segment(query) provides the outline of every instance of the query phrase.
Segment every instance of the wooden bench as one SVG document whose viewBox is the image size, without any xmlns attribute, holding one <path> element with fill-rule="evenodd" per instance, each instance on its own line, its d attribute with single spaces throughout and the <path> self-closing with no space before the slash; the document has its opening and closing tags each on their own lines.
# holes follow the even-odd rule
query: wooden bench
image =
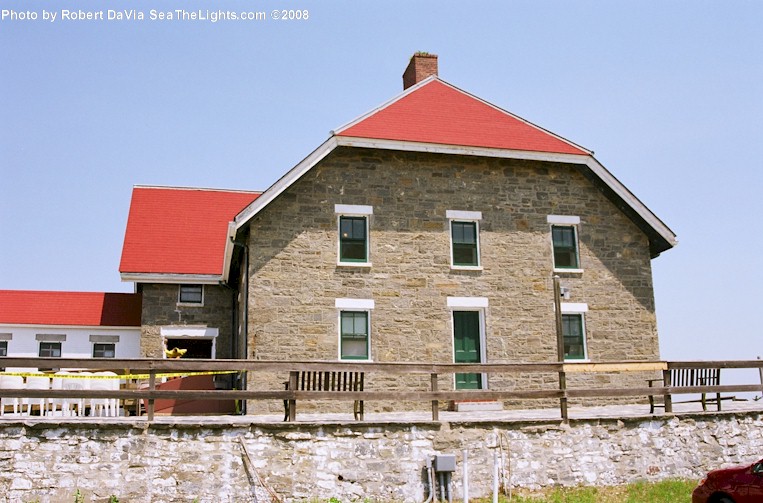
<svg viewBox="0 0 763 503">
<path fill-rule="evenodd" d="M 666 385 L 672 388 L 703 386 L 716 386 L 720 385 L 720 368 L 693 369 L 683 368 L 676 368 L 663 372 L 669 372 L 669 382 L 665 384 L 665 377 L 658 379 L 647 379 L 649 387 L 653 387 L 653 383 L 658 382 L 662 382 Z M 721 412 L 721 405 L 722 399 L 720 393 L 716 393 L 716 398 L 707 400 L 706 393 L 702 392 L 700 401 L 705 412 L 707 410 L 707 401 L 717 402 L 717 410 Z M 650 413 L 654 413 L 655 407 L 665 407 L 665 403 L 661 404 L 655 403 L 654 396 L 649 394 Z M 687 403 L 697 402 L 696 400 L 684 402 Z"/>
<path fill-rule="evenodd" d="M 286 390 L 305 391 L 355 392 L 364 390 L 364 372 L 314 371 L 291 371 L 289 381 L 284 382 Z M 296 417 L 296 400 L 284 400 L 284 421 L 290 421 Z M 364 401 L 355 399 L 353 407 L 354 420 L 364 420 Z"/>
</svg>

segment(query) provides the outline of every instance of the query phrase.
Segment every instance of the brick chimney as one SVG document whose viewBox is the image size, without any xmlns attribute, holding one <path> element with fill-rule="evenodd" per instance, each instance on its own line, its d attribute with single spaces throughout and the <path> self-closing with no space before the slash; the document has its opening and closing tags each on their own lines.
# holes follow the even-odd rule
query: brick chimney
<svg viewBox="0 0 763 503">
<path fill-rule="evenodd" d="M 409 63 L 403 75 L 403 86 L 404 90 L 433 75 L 438 75 L 438 56 L 424 52 L 416 52 L 411 58 Z"/>
</svg>

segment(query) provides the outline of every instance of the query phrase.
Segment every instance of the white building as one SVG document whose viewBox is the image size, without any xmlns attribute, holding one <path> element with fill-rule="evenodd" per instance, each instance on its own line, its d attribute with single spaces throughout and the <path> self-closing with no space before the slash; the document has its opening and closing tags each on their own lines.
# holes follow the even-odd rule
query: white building
<svg viewBox="0 0 763 503">
<path fill-rule="evenodd" d="M 106 358 L 138 358 L 140 353 L 141 296 L 137 294 L 114 293 L 0 290 L 0 356 L 19 357 Z"/>
</svg>

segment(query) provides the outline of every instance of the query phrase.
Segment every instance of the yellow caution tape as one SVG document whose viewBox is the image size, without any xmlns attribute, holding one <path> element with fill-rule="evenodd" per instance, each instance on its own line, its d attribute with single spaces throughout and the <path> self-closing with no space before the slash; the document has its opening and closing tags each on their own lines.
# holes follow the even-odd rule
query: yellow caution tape
<svg viewBox="0 0 763 503">
<path fill-rule="evenodd" d="M 76 373 L 60 374 L 25 372 L 0 372 L 0 375 L 10 376 L 31 377 L 41 377 L 71 379 L 148 379 L 152 376 L 149 374 L 126 374 L 104 375 L 80 374 Z M 153 374 L 158 378 L 169 377 L 181 377 L 203 375 L 234 374 L 239 371 L 208 371 L 206 372 L 166 372 Z"/>
</svg>

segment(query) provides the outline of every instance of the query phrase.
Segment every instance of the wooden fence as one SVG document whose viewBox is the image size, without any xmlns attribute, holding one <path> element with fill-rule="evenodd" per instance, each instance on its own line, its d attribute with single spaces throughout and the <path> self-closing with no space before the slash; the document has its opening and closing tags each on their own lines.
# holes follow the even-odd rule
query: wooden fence
<svg viewBox="0 0 763 503">
<path fill-rule="evenodd" d="M 147 386 L 141 389 L 97 390 L 75 390 L 1 389 L 0 396 L 8 398 L 65 398 L 139 400 L 146 400 L 146 417 L 150 422 L 154 417 L 154 400 L 159 399 L 190 400 L 283 400 L 287 401 L 316 400 L 411 401 L 432 402 L 432 420 L 439 421 L 439 401 L 534 399 L 559 399 L 561 419 L 568 420 L 567 400 L 573 398 L 610 398 L 663 396 L 667 414 L 672 412 L 672 394 L 763 392 L 763 383 L 681 387 L 670 386 L 671 369 L 702 369 L 709 368 L 732 369 L 763 369 L 763 360 L 727 361 L 628 361 L 585 363 L 506 363 L 472 364 L 382 363 L 367 363 L 343 361 L 271 361 L 187 359 L 97 359 L 0 357 L 0 368 L 66 369 L 112 371 L 124 377 L 142 373 Z M 344 371 L 365 372 L 367 382 L 372 383 L 374 374 L 400 375 L 421 374 L 430 376 L 430 390 L 343 391 L 283 390 L 157 390 L 158 379 L 167 373 L 178 374 L 204 372 L 282 373 L 285 379 L 295 371 Z M 457 373 L 514 374 L 557 373 L 559 386 L 554 389 L 500 390 L 438 390 L 438 376 Z M 664 380 L 663 386 L 648 387 L 646 382 L 640 387 L 618 388 L 567 388 L 567 374 L 580 373 L 590 374 L 599 372 L 619 373 L 630 372 L 661 372 Z M 290 414 L 296 414 L 293 406 Z"/>
</svg>

